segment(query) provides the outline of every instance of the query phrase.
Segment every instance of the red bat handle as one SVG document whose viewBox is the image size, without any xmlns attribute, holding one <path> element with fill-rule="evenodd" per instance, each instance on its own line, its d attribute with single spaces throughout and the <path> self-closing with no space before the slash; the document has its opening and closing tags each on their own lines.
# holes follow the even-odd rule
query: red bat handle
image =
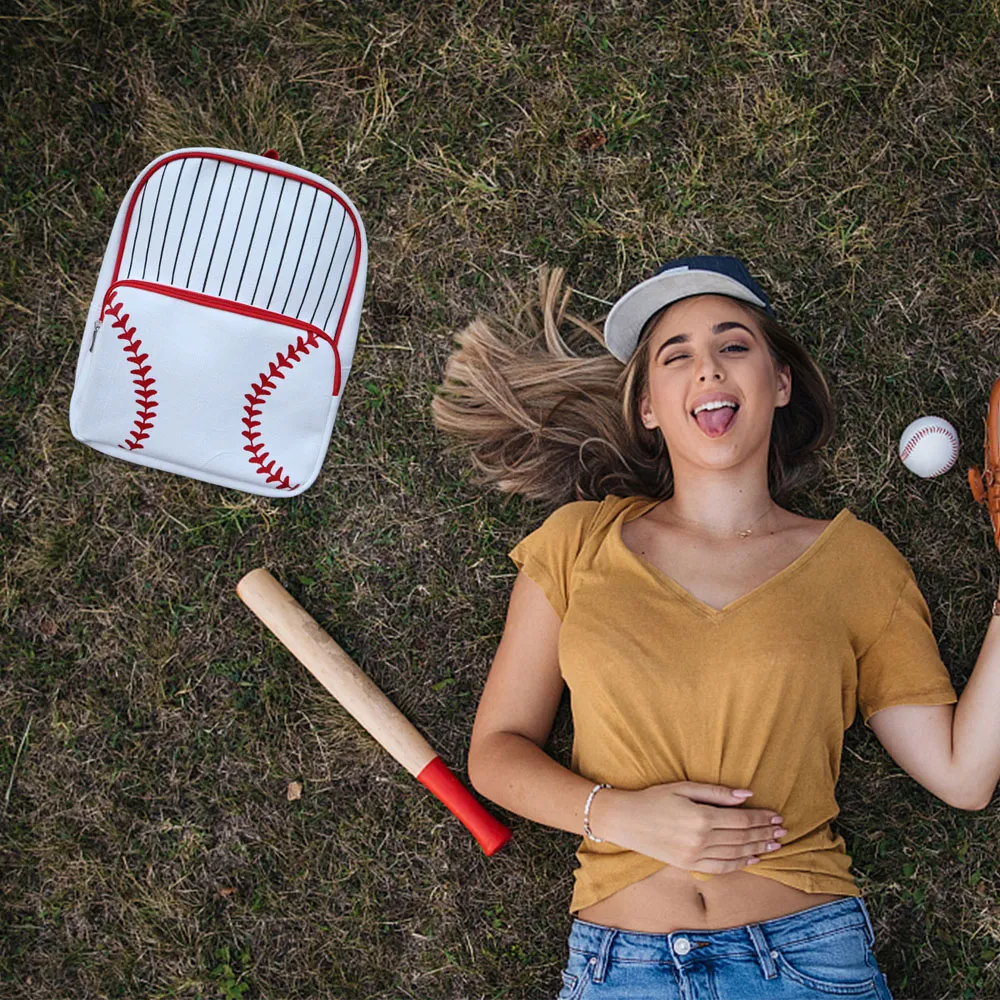
<svg viewBox="0 0 1000 1000">
<path fill-rule="evenodd" d="M 417 775 L 417 780 L 435 795 L 465 826 L 479 843 L 487 856 L 492 856 L 511 839 L 512 831 L 485 810 L 440 758 L 436 755 Z"/>
</svg>

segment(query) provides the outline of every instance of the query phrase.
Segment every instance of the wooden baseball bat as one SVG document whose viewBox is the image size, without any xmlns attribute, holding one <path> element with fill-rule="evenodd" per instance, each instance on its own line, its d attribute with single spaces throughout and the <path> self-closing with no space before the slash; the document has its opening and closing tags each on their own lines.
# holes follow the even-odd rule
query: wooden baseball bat
<svg viewBox="0 0 1000 1000">
<path fill-rule="evenodd" d="M 248 572 L 237 584 L 237 595 L 284 645 L 364 728 L 404 767 L 439 799 L 470 831 L 487 855 L 491 856 L 510 840 L 512 831 L 488 813 L 443 762 L 428 742 L 375 684 L 264 567 Z"/>
</svg>

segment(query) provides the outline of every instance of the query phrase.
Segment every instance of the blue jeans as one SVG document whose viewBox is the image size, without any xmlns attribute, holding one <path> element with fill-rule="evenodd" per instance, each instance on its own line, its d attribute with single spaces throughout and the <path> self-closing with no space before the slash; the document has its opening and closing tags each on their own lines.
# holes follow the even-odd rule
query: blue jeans
<svg viewBox="0 0 1000 1000">
<path fill-rule="evenodd" d="M 676 930 L 667 934 L 627 931 L 574 918 L 569 937 L 569 959 L 562 973 L 563 987 L 556 1000 L 772 1000 L 800 1000 L 839 997 L 860 1000 L 894 1000 L 873 953 L 874 933 L 868 910 L 861 898 L 845 896 L 780 918 L 717 930 Z"/>
</svg>

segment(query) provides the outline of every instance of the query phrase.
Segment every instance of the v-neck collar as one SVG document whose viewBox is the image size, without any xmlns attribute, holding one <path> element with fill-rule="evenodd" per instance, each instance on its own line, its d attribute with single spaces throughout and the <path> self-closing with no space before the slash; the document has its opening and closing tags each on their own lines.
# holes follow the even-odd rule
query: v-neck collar
<svg viewBox="0 0 1000 1000">
<path fill-rule="evenodd" d="M 625 554 L 643 568 L 659 582 L 675 593 L 699 613 L 711 620 L 719 620 L 782 581 L 810 560 L 830 539 L 838 526 L 846 522 L 852 514 L 848 507 L 843 507 L 816 539 L 797 558 L 752 590 L 721 608 L 717 609 L 698 599 L 671 577 L 627 546 L 624 541 L 621 530 L 624 523 L 635 519 L 662 501 L 652 498 L 647 501 L 642 501 L 626 507 L 623 514 L 617 517 L 611 531 L 613 541 L 623 550 Z"/>
</svg>

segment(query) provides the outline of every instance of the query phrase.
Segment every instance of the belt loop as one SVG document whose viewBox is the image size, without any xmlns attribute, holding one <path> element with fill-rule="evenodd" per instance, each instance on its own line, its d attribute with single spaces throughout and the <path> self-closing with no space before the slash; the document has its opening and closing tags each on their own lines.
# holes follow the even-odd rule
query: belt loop
<svg viewBox="0 0 1000 1000">
<path fill-rule="evenodd" d="M 776 953 L 771 950 L 759 923 L 751 923 L 747 925 L 747 930 L 766 979 L 776 978 L 778 972 L 774 957 Z"/>
<path fill-rule="evenodd" d="M 618 932 L 618 928 L 608 928 L 603 936 L 595 964 L 593 982 L 600 983 L 604 981 L 610 961 L 610 956 L 612 944 Z"/>
<path fill-rule="evenodd" d="M 857 901 L 858 907 L 864 917 L 866 931 L 867 941 L 869 949 L 874 949 L 875 935 L 873 927 L 867 907 L 862 897 L 854 897 Z"/>
</svg>

